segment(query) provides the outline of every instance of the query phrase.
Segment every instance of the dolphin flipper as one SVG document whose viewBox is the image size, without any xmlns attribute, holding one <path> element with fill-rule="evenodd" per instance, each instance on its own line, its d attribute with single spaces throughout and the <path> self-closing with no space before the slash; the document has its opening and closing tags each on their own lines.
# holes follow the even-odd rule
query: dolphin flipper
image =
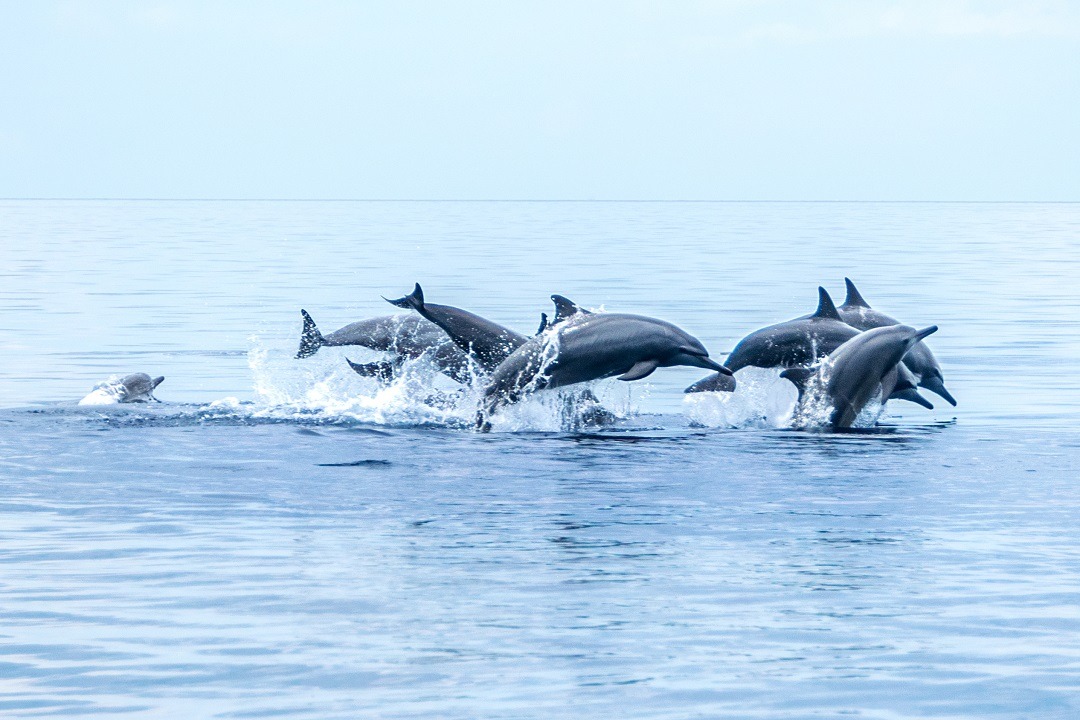
<svg viewBox="0 0 1080 720">
<path fill-rule="evenodd" d="M 695 383 L 685 389 L 683 393 L 712 392 L 734 392 L 737 385 L 736 379 L 731 375 L 723 374 L 718 372 Z"/>
<path fill-rule="evenodd" d="M 319 348 L 325 344 L 325 340 L 315 324 L 313 320 L 306 310 L 301 309 L 301 313 L 303 317 L 303 329 L 301 335 L 300 345 L 295 358 L 299 359 L 309 357 L 317 352 Z"/>
<path fill-rule="evenodd" d="M 659 366 L 659 360 L 653 359 L 639 361 L 626 372 L 618 377 L 617 380 L 628 381 L 632 381 L 644 378 L 653 373 Z"/>
<path fill-rule="evenodd" d="M 816 368 L 797 367 L 786 369 L 780 373 L 780 377 L 788 380 L 794 384 L 798 391 L 800 400 L 804 393 L 810 378 L 816 374 Z"/>
<path fill-rule="evenodd" d="M 401 362 L 379 361 L 364 364 L 356 363 L 346 358 L 347 364 L 358 374 L 365 377 L 372 377 L 382 382 L 390 382 L 394 377 Z"/>
</svg>

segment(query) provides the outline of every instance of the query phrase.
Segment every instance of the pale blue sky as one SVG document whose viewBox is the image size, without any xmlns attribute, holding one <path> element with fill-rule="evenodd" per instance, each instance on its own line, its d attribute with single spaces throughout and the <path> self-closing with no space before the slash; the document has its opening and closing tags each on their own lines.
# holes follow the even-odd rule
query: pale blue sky
<svg viewBox="0 0 1080 720">
<path fill-rule="evenodd" d="M 1080 200 L 1080 2 L 894 1 L 558 2 L 29 2 L 0 0 L 0 197 L 385 198 L 472 199 Z"/>
</svg>

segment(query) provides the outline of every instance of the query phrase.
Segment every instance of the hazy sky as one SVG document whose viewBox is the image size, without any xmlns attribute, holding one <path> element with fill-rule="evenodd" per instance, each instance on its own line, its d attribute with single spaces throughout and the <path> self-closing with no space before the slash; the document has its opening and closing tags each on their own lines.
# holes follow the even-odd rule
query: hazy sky
<svg viewBox="0 0 1080 720">
<path fill-rule="evenodd" d="M 0 197 L 352 198 L 509 199 L 867 199 L 1080 200 L 1080 2 L 917 0 L 647 2 L 586 0 L 525 2 L 63 2 L 0 0 Z"/>
</svg>

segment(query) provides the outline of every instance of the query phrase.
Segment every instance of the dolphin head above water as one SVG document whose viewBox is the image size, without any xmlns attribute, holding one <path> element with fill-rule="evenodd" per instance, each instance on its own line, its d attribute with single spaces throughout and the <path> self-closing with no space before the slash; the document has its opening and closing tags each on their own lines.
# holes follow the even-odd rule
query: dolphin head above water
<svg viewBox="0 0 1080 720">
<path fill-rule="evenodd" d="M 122 403 L 159 402 L 152 394 L 153 390 L 165 380 L 164 375 L 152 379 L 147 373 L 135 373 L 123 377 L 119 382 L 119 397 L 118 401 Z"/>
</svg>

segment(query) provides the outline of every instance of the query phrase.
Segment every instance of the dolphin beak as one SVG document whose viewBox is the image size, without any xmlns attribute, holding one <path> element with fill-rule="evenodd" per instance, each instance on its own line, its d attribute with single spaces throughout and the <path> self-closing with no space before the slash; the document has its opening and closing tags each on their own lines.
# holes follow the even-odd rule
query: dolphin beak
<svg viewBox="0 0 1080 720">
<path fill-rule="evenodd" d="M 957 402 L 945 387 L 942 378 L 935 376 L 927 378 L 923 378 L 919 383 L 920 386 L 938 395 L 948 401 L 952 406 L 956 406 Z"/>
<path fill-rule="evenodd" d="M 915 337 L 915 342 L 920 341 L 931 334 L 932 334 L 938 330 L 938 326 L 933 325 L 916 332 Z"/>
<path fill-rule="evenodd" d="M 900 392 L 893 395 L 893 398 L 905 400 L 922 406 L 933 411 L 934 407 L 927 399 L 920 395 L 916 389 L 912 388 Z"/>
<path fill-rule="evenodd" d="M 713 360 L 707 356 L 697 358 L 700 360 L 700 367 L 713 370 L 727 376 L 733 376 L 733 371 L 721 364 Z"/>
</svg>

